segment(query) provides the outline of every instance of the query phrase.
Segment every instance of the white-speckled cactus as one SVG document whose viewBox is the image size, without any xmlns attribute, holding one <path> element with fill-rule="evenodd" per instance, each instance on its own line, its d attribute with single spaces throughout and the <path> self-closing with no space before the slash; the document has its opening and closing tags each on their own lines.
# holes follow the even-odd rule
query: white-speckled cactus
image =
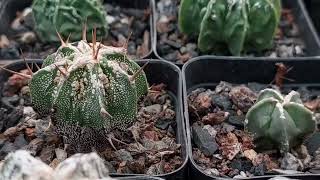
<svg viewBox="0 0 320 180">
<path fill-rule="evenodd" d="M 305 107 L 302 103 L 299 93 L 292 91 L 286 96 L 284 97 L 279 93 L 272 89 L 266 89 L 261 91 L 257 101 L 255 105 L 250 108 L 246 116 L 246 120 L 245 124 L 246 128 L 249 132 L 252 132 L 258 145 L 264 148 L 270 144 L 275 145 L 283 152 L 288 152 L 290 148 L 295 146 L 301 143 L 303 138 L 307 135 L 311 133 L 315 130 L 315 123 L 312 112 Z"/>
<path fill-rule="evenodd" d="M 117 129 L 124 130 L 135 121 L 138 101 L 148 90 L 148 85 L 146 75 L 137 63 L 129 59 L 126 55 L 126 48 L 106 46 L 96 42 L 96 32 L 93 31 L 93 43 L 88 43 L 83 32 L 84 39 L 76 43 L 63 42 L 60 36 L 62 44 L 56 52 L 48 56 L 44 61 L 41 69 L 33 74 L 29 84 L 33 105 L 40 114 L 52 114 L 52 119 L 59 132 L 67 141 L 66 143 L 74 145 L 78 151 L 88 151 L 88 148 L 105 144 L 106 136 L 112 129 Z"/>
</svg>

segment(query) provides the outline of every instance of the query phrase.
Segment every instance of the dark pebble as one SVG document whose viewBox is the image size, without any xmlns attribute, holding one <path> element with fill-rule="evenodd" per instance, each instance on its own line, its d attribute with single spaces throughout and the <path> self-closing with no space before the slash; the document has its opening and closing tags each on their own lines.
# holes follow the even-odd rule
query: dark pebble
<svg viewBox="0 0 320 180">
<path fill-rule="evenodd" d="M 172 47 L 176 49 L 180 49 L 181 48 L 181 44 L 177 42 L 169 40 L 166 40 L 165 43 Z"/>
<path fill-rule="evenodd" d="M 4 125 L 4 129 L 7 129 L 16 125 L 21 119 L 23 115 L 23 111 L 21 107 L 17 107 L 19 108 L 15 108 L 10 114 L 8 114 L 6 119 L 3 119 Z"/>
<path fill-rule="evenodd" d="M 173 121 L 164 119 L 160 119 L 156 121 L 155 126 L 156 127 L 160 129 L 164 130 L 168 129 L 169 126 L 175 122 Z"/>
<path fill-rule="evenodd" d="M 234 169 L 238 169 L 240 171 L 245 171 L 243 172 L 250 171 L 253 165 L 252 164 L 249 160 L 234 159 L 234 161 L 233 159 L 230 165 L 230 167 Z"/>
<path fill-rule="evenodd" d="M 258 166 L 252 167 L 253 168 L 249 171 L 256 176 L 261 176 L 265 175 L 265 173 L 267 170 L 265 165 L 263 164 L 259 164 Z"/>
<path fill-rule="evenodd" d="M 314 133 L 311 137 L 307 138 L 305 142 L 304 143 L 306 146 L 310 155 L 314 155 L 314 153 L 315 153 L 318 148 L 319 150 L 320 144 L 320 132 L 315 132 L 317 133 Z"/>
<path fill-rule="evenodd" d="M 212 104 L 217 106 L 221 108 L 223 110 L 227 110 L 232 108 L 232 104 L 231 100 L 227 97 L 222 95 L 218 95 L 216 94 L 212 96 Z"/>
<path fill-rule="evenodd" d="M 13 152 L 18 149 L 16 147 L 15 145 L 14 147 L 14 144 L 10 142 L 6 142 L 0 150 L 0 160 L 4 159 L 4 158 L 8 153 Z"/>
<path fill-rule="evenodd" d="M 24 134 L 21 134 L 19 135 L 15 138 L 14 145 L 15 146 L 19 149 L 29 144 L 28 143 L 26 140 L 25 141 Z"/>
<path fill-rule="evenodd" d="M 243 115 L 238 116 L 240 115 L 233 115 L 235 116 L 230 116 L 227 121 L 228 123 L 238 128 L 243 128 L 244 126 L 244 124 L 245 116 Z"/>
<path fill-rule="evenodd" d="M 6 108 L 10 109 L 14 109 L 17 104 L 18 103 L 20 98 L 19 97 L 18 95 L 16 95 L 9 97 L 5 97 L 1 98 L 2 106 L 3 104 Z"/>
<path fill-rule="evenodd" d="M 116 173 L 116 170 L 112 164 L 108 161 L 104 161 L 105 166 L 106 166 L 109 171 L 109 173 Z"/>
<path fill-rule="evenodd" d="M 19 59 L 20 55 L 18 49 L 14 47 L 9 47 L 7 48 L 1 48 L 0 51 L 0 57 L 3 59 Z"/>
<path fill-rule="evenodd" d="M 197 146 L 205 155 L 209 156 L 214 154 L 218 149 L 218 145 L 213 137 L 209 134 L 207 130 L 205 130 L 200 126 L 196 123 L 194 123 L 192 127 L 192 133 L 193 141 Z"/>
</svg>

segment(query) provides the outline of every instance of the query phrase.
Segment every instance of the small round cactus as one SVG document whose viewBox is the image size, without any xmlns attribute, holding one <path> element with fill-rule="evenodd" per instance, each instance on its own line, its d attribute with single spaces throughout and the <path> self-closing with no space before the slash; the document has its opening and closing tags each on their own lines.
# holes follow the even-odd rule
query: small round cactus
<svg viewBox="0 0 320 180">
<path fill-rule="evenodd" d="M 272 89 L 266 89 L 260 92 L 258 99 L 255 105 L 250 108 L 246 116 L 246 120 L 245 125 L 246 129 L 253 134 L 258 146 L 265 146 L 260 148 L 266 148 L 270 143 L 277 146 L 281 152 L 288 152 L 290 148 L 300 144 L 305 136 L 311 134 L 315 129 L 315 122 L 313 118 L 313 113 L 304 106 L 301 101 L 299 93 L 292 91 L 286 96 L 284 97 L 278 92 Z"/>
<path fill-rule="evenodd" d="M 61 33 L 61 35 L 65 37 L 72 33 L 72 40 L 81 40 L 82 24 L 88 23 L 88 30 L 93 30 L 96 26 L 98 36 L 103 36 L 107 34 L 108 26 L 106 19 L 106 13 L 102 4 L 101 0 L 34 0 L 32 6 L 32 10 L 36 25 L 37 34 L 42 41 L 47 42 L 57 42 L 60 40 L 56 35 L 56 30 Z"/>
<path fill-rule="evenodd" d="M 41 68 L 31 76 L 15 72 L 1 67 L 3 69 L 25 77 L 30 78 L 29 84 L 32 102 L 37 111 L 41 114 L 51 114 L 53 123 L 57 129 L 57 132 L 64 137 L 65 143 L 71 145 L 77 152 L 88 152 L 92 148 L 99 149 L 104 148 L 109 141 L 113 145 L 109 136 L 112 129 L 124 130 L 136 120 L 137 108 L 139 99 L 148 92 L 148 83 L 143 69 L 147 64 L 141 67 L 135 62 L 129 59 L 126 54 L 126 47 L 112 47 L 96 42 L 96 30 L 93 31 L 92 43 L 86 42 L 86 33 L 84 29 L 83 36 L 83 40 L 75 43 L 64 42 L 58 33 L 62 44 L 55 53 L 50 55 L 45 59 Z M 32 70 L 27 66 L 30 72 Z"/>
</svg>

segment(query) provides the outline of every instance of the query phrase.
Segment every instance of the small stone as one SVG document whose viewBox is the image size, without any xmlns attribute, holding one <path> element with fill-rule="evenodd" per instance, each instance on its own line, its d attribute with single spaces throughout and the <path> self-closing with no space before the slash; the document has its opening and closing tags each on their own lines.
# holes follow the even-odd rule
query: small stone
<svg viewBox="0 0 320 180">
<path fill-rule="evenodd" d="M 130 153 L 131 152 L 129 152 L 124 149 L 121 149 L 115 152 L 117 158 L 121 161 L 132 161 L 133 159 L 133 158 Z"/>
<path fill-rule="evenodd" d="M 229 116 L 228 120 L 227 121 L 228 123 L 239 128 L 243 128 L 244 127 L 244 123 L 245 117 L 244 115 L 236 115 L 234 116 Z"/>
<path fill-rule="evenodd" d="M 209 113 L 201 119 L 204 124 L 208 124 L 213 125 L 219 124 L 223 122 L 228 118 L 229 114 L 228 112 L 220 111 L 213 113 Z"/>
<path fill-rule="evenodd" d="M 159 140 L 159 138 L 156 131 L 146 131 L 143 133 L 143 137 L 150 140 L 157 141 Z"/>
<path fill-rule="evenodd" d="M 18 95 L 14 95 L 14 96 L 7 97 L 3 97 L 2 96 L 1 101 L 4 106 L 5 107 L 10 109 L 14 109 L 17 104 L 18 104 L 20 97 Z"/>
<path fill-rule="evenodd" d="M 41 152 L 39 158 L 40 156 L 40 159 L 44 162 L 48 164 L 51 164 L 49 163 L 53 160 L 54 156 L 54 146 L 46 146 L 48 147 L 44 147 Z"/>
<path fill-rule="evenodd" d="M 159 104 L 153 104 L 155 105 L 148 106 L 143 108 L 146 113 L 149 114 L 157 114 L 161 112 L 162 106 Z"/>
<path fill-rule="evenodd" d="M 210 125 L 205 125 L 204 127 L 203 125 L 203 129 L 208 131 L 209 134 L 214 138 L 215 138 L 217 134 L 217 130 L 214 129 L 216 128 L 214 128 Z"/>
<path fill-rule="evenodd" d="M 267 170 L 265 165 L 263 164 L 259 164 L 258 166 L 252 167 L 253 168 L 249 171 L 256 176 L 261 176 L 265 175 L 265 173 Z"/>
<path fill-rule="evenodd" d="M 214 168 L 208 168 L 210 169 L 206 169 L 205 168 L 204 173 L 212 176 L 219 176 L 220 174 L 218 170 Z"/>
<path fill-rule="evenodd" d="M 317 151 L 316 150 L 320 148 L 320 132 L 317 132 L 313 133 L 309 138 L 308 137 L 304 143 L 307 148 L 310 155 L 315 155 L 313 154 Z"/>
<path fill-rule="evenodd" d="M 26 140 L 25 141 L 24 134 L 21 134 L 17 136 L 14 142 L 14 146 L 18 147 L 16 148 L 19 149 L 29 144 L 28 143 Z"/>
<path fill-rule="evenodd" d="M 28 145 L 23 148 L 23 149 L 28 151 L 32 154 L 31 155 L 35 156 L 42 148 L 44 144 L 44 140 L 40 138 L 36 138 L 32 140 Z"/>
<path fill-rule="evenodd" d="M 0 179 L 7 180 L 20 180 L 25 179 L 25 180 L 29 179 L 42 180 L 52 180 L 52 174 L 53 170 L 49 166 L 37 159 L 31 156 L 28 152 L 21 150 L 19 150 L 14 153 L 10 153 L 5 159 L 1 169 L 0 170 Z"/>
<path fill-rule="evenodd" d="M 214 154 L 218 149 L 218 145 L 213 137 L 209 134 L 207 130 L 202 129 L 197 123 L 194 123 L 192 127 L 192 133 L 193 141 L 197 146 L 205 155 L 209 156 Z"/>
<path fill-rule="evenodd" d="M 116 173 L 116 170 L 112 164 L 113 163 L 111 163 L 108 161 L 104 161 L 104 163 L 106 167 L 109 171 L 111 173 Z"/>
<path fill-rule="evenodd" d="M 164 172 L 163 168 L 162 167 L 162 163 L 160 162 L 161 163 L 151 165 L 147 170 L 146 174 L 148 175 L 152 175 L 163 174 Z"/>
<path fill-rule="evenodd" d="M 23 111 L 23 115 L 26 117 L 36 117 L 36 113 L 32 107 L 24 107 Z"/>
<path fill-rule="evenodd" d="M 58 166 L 61 161 L 60 161 L 56 158 L 54 159 L 53 160 L 49 165 L 50 167 L 54 169 Z"/>
<path fill-rule="evenodd" d="M 252 161 L 257 157 L 257 154 L 255 150 L 251 149 L 249 150 L 245 150 L 243 153 L 246 158 Z"/>
<path fill-rule="evenodd" d="M 281 161 L 281 169 L 288 170 L 295 170 L 293 171 L 302 170 L 303 168 L 303 163 L 297 158 L 292 154 L 290 153 L 286 153 L 282 160 Z"/>
<path fill-rule="evenodd" d="M 15 145 L 14 147 L 14 144 L 10 142 L 6 142 L 0 150 L 0 159 L 3 159 L 8 153 L 13 152 L 18 149 L 16 147 Z"/>
<path fill-rule="evenodd" d="M 230 167 L 234 169 L 238 169 L 240 171 L 250 171 L 253 165 L 252 164 L 249 160 L 243 160 L 235 159 L 231 161 Z"/>
<path fill-rule="evenodd" d="M 235 130 L 235 127 L 234 126 L 227 123 L 222 123 L 222 131 L 227 133 L 231 132 Z"/>
<path fill-rule="evenodd" d="M 55 153 L 57 160 L 59 160 L 61 162 L 65 160 L 65 158 L 66 160 L 68 155 L 66 151 L 62 149 L 57 148 L 55 149 Z"/>
<path fill-rule="evenodd" d="M 232 85 L 230 83 L 223 81 L 222 81 L 216 86 L 215 91 L 217 93 L 226 92 L 230 92 L 232 88 Z"/>
<path fill-rule="evenodd" d="M 232 108 L 232 104 L 231 100 L 227 97 L 222 95 L 216 95 L 216 94 L 212 96 L 212 104 L 213 104 L 221 108 L 223 109 L 221 110 L 227 110 Z"/>
<path fill-rule="evenodd" d="M 252 106 L 256 100 L 257 96 L 254 92 L 247 87 L 242 85 L 232 88 L 232 89 L 229 94 L 234 104 L 243 112 L 247 112 Z"/>
<path fill-rule="evenodd" d="M 158 119 L 155 123 L 155 127 L 160 128 L 158 129 L 164 130 L 168 129 L 169 126 L 175 123 L 174 121 L 165 119 Z"/>
<path fill-rule="evenodd" d="M 55 170 L 53 174 L 54 180 L 68 180 L 89 179 L 98 179 L 107 178 L 109 174 L 109 170 L 105 167 L 104 162 L 96 153 L 91 153 L 89 154 L 76 154 L 67 159 L 59 164 Z"/>
</svg>

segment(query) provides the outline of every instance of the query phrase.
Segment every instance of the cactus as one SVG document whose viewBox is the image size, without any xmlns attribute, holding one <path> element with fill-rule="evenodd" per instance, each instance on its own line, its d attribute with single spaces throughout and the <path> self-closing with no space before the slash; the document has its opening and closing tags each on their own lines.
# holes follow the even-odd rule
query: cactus
<svg viewBox="0 0 320 180">
<path fill-rule="evenodd" d="M 37 33 L 40 39 L 45 42 L 55 42 L 59 41 L 56 35 L 56 31 L 60 32 L 62 36 L 66 37 L 70 34 L 72 34 L 72 40 L 77 40 L 77 41 L 81 39 L 82 25 L 87 23 L 88 29 L 90 33 L 96 26 L 98 36 L 103 36 L 107 34 L 108 27 L 106 20 L 106 13 L 102 4 L 101 0 L 34 0 L 32 7 L 33 15 L 35 20 Z"/>
<path fill-rule="evenodd" d="M 255 140 L 258 144 L 258 146 L 265 148 L 270 144 L 278 147 L 281 152 L 288 152 L 292 146 L 293 147 L 302 143 L 303 138 L 311 133 L 315 131 L 315 122 L 313 118 L 313 113 L 304 106 L 301 101 L 299 93 L 292 91 L 286 96 L 284 97 L 279 93 L 272 89 L 266 89 L 260 92 L 258 99 L 255 105 L 250 108 L 246 116 L 245 125 L 246 129 L 254 135 Z"/>
<path fill-rule="evenodd" d="M 143 69 L 146 65 L 140 68 L 140 66 L 126 56 L 126 48 L 106 46 L 100 43 L 96 42 L 96 31 L 93 32 L 93 43 L 86 42 L 86 32 L 83 33 L 84 39 L 76 43 L 71 43 L 65 42 L 61 39 L 62 44 L 56 52 L 48 56 L 44 61 L 41 69 L 29 76 L 19 73 L 15 73 L 31 79 L 29 84 L 32 103 L 39 114 L 51 114 L 53 123 L 57 127 L 57 132 L 65 138 L 65 143 L 73 146 L 76 151 L 87 152 L 93 147 L 100 149 L 106 146 L 105 140 L 110 141 L 109 135 L 112 129 L 124 130 L 135 121 L 137 112 L 138 101 L 148 90 L 148 83 Z"/>
<path fill-rule="evenodd" d="M 207 53 L 212 51 L 215 53 L 228 49 L 231 54 L 238 56 L 245 51 L 261 51 L 270 47 L 272 43 L 280 18 L 281 5 L 280 0 L 182 0 L 181 3 L 179 13 L 179 27 L 182 32 L 188 35 L 194 35 L 198 36 L 198 46 L 201 51 Z"/>
</svg>

